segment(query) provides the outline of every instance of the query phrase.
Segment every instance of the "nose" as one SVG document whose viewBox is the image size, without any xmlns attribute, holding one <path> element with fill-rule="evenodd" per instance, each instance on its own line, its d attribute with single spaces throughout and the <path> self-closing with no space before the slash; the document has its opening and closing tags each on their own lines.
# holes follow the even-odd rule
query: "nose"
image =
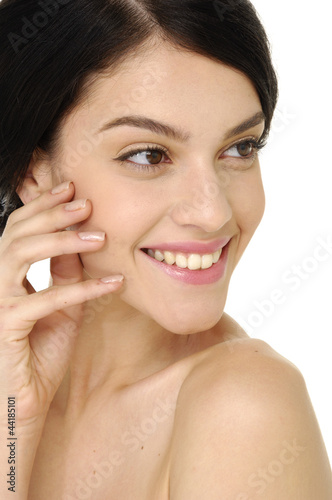
<svg viewBox="0 0 332 500">
<path fill-rule="evenodd" d="M 173 220 L 177 225 L 186 226 L 194 226 L 208 233 L 217 232 L 232 219 L 232 209 L 227 197 L 227 188 L 229 180 L 227 175 L 216 174 L 213 169 L 200 168 L 202 169 L 192 169 L 189 175 L 185 176 L 178 188 L 177 193 L 177 200 L 173 205 L 171 211 L 171 216 Z"/>
</svg>

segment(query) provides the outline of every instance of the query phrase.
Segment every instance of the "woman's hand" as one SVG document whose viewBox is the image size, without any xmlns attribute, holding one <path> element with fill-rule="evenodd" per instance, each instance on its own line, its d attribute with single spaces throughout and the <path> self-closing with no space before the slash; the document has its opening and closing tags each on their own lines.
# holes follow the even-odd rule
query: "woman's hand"
<svg viewBox="0 0 332 500">
<path fill-rule="evenodd" d="M 9 219 L 0 243 L 0 392 L 3 400 L 11 396 L 16 397 L 16 427 L 19 434 L 33 432 L 35 427 L 43 424 L 51 402 L 67 370 L 77 335 L 83 319 L 83 303 L 118 290 L 121 286 L 121 280 L 106 284 L 100 280 L 82 281 L 83 269 L 78 254 L 82 252 L 92 252 L 101 249 L 104 244 L 104 233 L 90 235 L 64 229 L 88 218 L 91 213 L 92 206 L 90 201 L 69 203 L 75 193 L 73 183 L 65 183 L 54 192 L 48 191 L 12 214 Z M 40 292 L 36 293 L 26 276 L 31 264 L 51 257 L 51 271 L 53 286 Z M 6 407 L 2 403 L 1 420 L 7 418 Z"/>
</svg>

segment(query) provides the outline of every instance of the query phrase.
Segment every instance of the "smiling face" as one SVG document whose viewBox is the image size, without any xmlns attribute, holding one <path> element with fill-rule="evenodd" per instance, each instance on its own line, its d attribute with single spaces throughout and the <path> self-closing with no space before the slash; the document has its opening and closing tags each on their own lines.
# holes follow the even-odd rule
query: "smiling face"
<svg viewBox="0 0 332 500">
<path fill-rule="evenodd" d="M 81 259 L 88 276 L 99 277 L 121 273 L 125 276 L 125 285 L 112 303 L 120 311 L 141 312 L 169 331 L 181 334 L 194 333 L 212 328 L 221 318 L 232 273 L 262 218 L 265 201 L 256 149 L 264 130 L 260 100 L 250 80 L 239 72 L 200 55 L 182 51 L 163 44 L 153 50 L 132 57 L 113 77 L 100 77 L 92 86 L 90 95 L 64 122 L 61 137 L 61 168 L 54 173 L 54 184 L 63 179 L 74 181 L 76 190 L 75 198 L 89 198 L 93 205 L 92 216 L 80 226 L 81 230 L 106 231 L 107 242 L 101 251 L 93 254 L 82 254 Z M 190 253 L 198 254 L 190 259 L 194 267 L 208 267 L 207 271 L 180 269 L 171 264 L 173 255 L 177 263 L 186 267 Z M 209 256 L 221 249 L 231 239 L 230 244 L 224 250 L 218 263 L 214 264 Z M 157 262 L 153 257 L 164 258 L 166 250 L 169 264 Z M 206 248 L 195 247 L 199 243 L 208 244 Z M 191 244 L 182 249 L 183 242 Z"/>
</svg>

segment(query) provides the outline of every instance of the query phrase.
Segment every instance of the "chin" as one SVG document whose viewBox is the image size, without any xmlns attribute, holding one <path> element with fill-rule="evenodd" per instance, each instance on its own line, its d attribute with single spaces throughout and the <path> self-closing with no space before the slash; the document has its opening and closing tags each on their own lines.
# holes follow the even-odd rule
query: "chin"
<svg viewBox="0 0 332 500">
<path fill-rule="evenodd" d="M 223 308 L 210 314 L 200 314 L 194 311 L 193 310 L 190 316 L 180 313 L 175 317 L 171 315 L 163 321 L 158 320 L 158 318 L 154 318 L 160 325 L 168 331 L 178 335 L 192 335 L 210 330 L 216 326 L 221 319 L 224 312 Z"/>
</svg>

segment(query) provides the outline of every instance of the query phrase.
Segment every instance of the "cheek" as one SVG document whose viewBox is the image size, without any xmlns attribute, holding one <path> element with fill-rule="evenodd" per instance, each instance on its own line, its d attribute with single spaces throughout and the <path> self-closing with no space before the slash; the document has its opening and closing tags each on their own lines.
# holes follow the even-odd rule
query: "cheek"
<svg viewBox="0 0 332 500">
<path fill-rule="evenodd" d="M 149 186 L 119 178 L 113 177 L 105 183 L 98 177 L 98 188 L 91 187 L 84 194 L 82 184 L 80 190 L 80 196 L 89 198 L 93 206 L 92 214 L 80 227 L 80 231 L 106 231 L 107 241 L 101 250 L 92 254 L 83 254 L 81 257 L 87 272 L 93 277 L 107 273 L 127 272 L 127 278 L 134 263 L 133 255 L 147 242 L 153 228 L 162 218 L 164 211 L 161 201 L 163 198 Z M 105 190 L 105 185 L 110 185 L 109 189 Z"/>
<path fill-rule="evenodd" d="M 101 194 L 98 199 L 90 198 L 93 205 L 93 211 L 90 217 L 82 226 L 82 230 L 101 230 L 106 232 L 109 240 L 109 245 L 113 246 L 121 242 L 127 246 L 134 246 L 136 241 L 142 238 L 147 230 L 153 223 L 153 216 L 150 209 L 151 205 L 132 196 L 127 197 L 119 192 L 110 197 L 103 197 Z"/>
<path fill-rule="evenodd" d="M 253 235 L 260 223 L 263 217 L 265 209 L 265 195 L 261 175 L 259 169 L 256 169 L 241 176 L 232 191 L 232 203 L 233 211 L 237 224 L 241 230 L 242 235 L 246 241 L 246 245 Z"/>
</svg>

